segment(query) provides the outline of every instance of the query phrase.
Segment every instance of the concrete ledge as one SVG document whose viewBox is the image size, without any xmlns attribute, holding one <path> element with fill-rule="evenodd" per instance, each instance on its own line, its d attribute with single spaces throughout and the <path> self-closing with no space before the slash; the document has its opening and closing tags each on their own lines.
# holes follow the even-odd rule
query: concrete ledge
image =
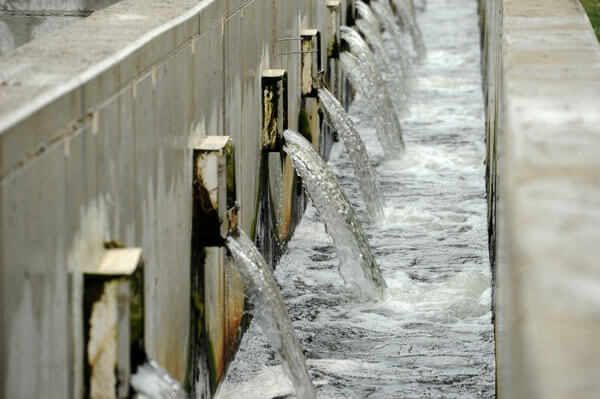
<svg viewBox="0 0 600 399">
<path fill-rule="evenodd" d="M 600 347 L 598 343 L 600 332 L 600 183 L 600 47 L 583 9 L 577 0 L 505 0 L 496 12 L 502 23 L 495 26 L 495 35 L 489 35 L 486 44 L 501 48 L 501 65 L 492 74 L 497 85 L 488 105 L 495 103 L 497 120 L 492 127 L 488 147 L 492 147 L 489 162 L 496 165 L 490 176 L 490 185 L 499 187 L 496 191 L 497 249 L 496 321 L 499 398 L 596 398 L 600 396 Z"/>
</svg>

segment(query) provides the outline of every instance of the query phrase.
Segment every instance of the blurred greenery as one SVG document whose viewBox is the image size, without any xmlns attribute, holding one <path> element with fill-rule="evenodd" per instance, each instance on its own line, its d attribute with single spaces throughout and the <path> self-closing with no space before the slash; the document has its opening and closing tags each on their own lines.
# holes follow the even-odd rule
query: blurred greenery
<svg viewBox="0 0 600 399">
<path fill-rule="evenodd" d="M 600 40 L 600 0 L 581 0 L 581 2 L 586 11 L 588 15 L 592 25 L 599 40 Z"/>
</svg>

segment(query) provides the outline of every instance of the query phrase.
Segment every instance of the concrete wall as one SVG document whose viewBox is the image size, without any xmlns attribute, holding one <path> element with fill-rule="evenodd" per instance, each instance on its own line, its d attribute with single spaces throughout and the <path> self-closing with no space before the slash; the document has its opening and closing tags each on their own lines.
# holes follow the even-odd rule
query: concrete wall
<svg viewBox="0 0 600 399">
<path fill-rule="evenodd" d="M 496 223 L 492 215 L 490 220 L 496 232 L 496 326 L 499 398 L 600 398 L 600 346 L 598 340 L 600 331 L 600 164 L 600 46 L 578 0 L 505 0 L 501 2 L 482 1 L 484 45 L 487 51 L 483 61 L 488 99 L 488 133 L 490 192 Z"/>
<path fill-rule="evenodd" d="M 31 41 L 0 60 L 0 396 L 14 398 L 55 398 L 80 397 L 84 388 L 83 374 L 82 269 L 95 267 L 105 252 L 103 243 L 114 240 L 128 247 L 141 247 L 144 261 L 145 343 L 147 352 L 181 382 L 189 375 L 191 239 L 193 149 L 205 135 L 231 135 L 236 151 L 236 177 L 241 227 L 250 232 L 256 215 L 259 179 L 261 115 L 261 71 L 270 68 L 285 68 L 288 72 L 288 102 L 289 128 L 296 129 L 300 103 L 300 54 L 281 54 L 299 51 L 300 41 L 278 39 L 299 37 L 300 29 L 315 28 L 322 30 L 325 45 L 331 38 L 326 32 L 327 2 L 320 0 L 179 0 L 175 1 L 123 0 L 59 31 Z"/>
</svg>

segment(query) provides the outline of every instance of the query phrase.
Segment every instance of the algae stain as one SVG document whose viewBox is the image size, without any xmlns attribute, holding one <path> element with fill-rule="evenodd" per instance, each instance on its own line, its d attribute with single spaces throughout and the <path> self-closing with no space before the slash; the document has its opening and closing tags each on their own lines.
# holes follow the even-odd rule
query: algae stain
<svg viewBox="0 0 600 399">
<path fill-rule="evenodd" d="M 327 54 L 328 58 L 332 58 L 336 59 L 339 58 L 339 53 L 340 51 L 339 44 L 338 40 L 336 36 L 334 36 L 329 43 L 327 47 Z"/>
<path fill-rule="evenodd" d="M 312 143 L 312 133 L 310 125 L 310 121 L 308 113 L 303 109 L 301 109 L 299 113 L 298 122 L 298 129 L 300 134 L 310 142 Z"/>
</svg>

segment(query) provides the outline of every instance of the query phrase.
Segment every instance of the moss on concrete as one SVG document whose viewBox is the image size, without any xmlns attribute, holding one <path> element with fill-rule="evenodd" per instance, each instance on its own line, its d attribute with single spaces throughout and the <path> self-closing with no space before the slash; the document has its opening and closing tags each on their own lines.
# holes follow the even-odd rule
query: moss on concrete
<svg viewBox="0 0 600 399">
<path fill-rule="evenodd" d="M 217 361 L 215 352 L 211 341 L 207 338 L 206 343 L 207 355 L 209 367 L 210 388 L 212 393 L 215 392 L 219 382 L 220 374 L 219 370 L 217 370 Z"/>
<path fill-rule="evenodd" d="M 600 41 L 600 0 L 580 0 L 587 13 L 595 32 L 597 37 Z"/>
<path fill-rule="evenodd" d="M 329 58 L 338 59 L 339 57 L 340 49 L 339 42 L 336 36 L 333 37 L 328 44 L 327 49 L 327 57 Z"/>
<path fill-rule="evenodd" d="M 229 142 L 225 149 L 226 163 L 226 180 L 227 188 L 227 207 L 230 208 L 234 206 L 236 199 L 235 173 L 235 166 L 234 151 L 232 142 Z"/>
<path fill-rule="evenodd" d="M 307 112 L 303 109 L 301 109 L 299 113 L 298 122 L 298 129 L 300 134 L 310 142 L 312 142 L 312 132 L 311 130 L 309 116 Z"/>
</svg>

